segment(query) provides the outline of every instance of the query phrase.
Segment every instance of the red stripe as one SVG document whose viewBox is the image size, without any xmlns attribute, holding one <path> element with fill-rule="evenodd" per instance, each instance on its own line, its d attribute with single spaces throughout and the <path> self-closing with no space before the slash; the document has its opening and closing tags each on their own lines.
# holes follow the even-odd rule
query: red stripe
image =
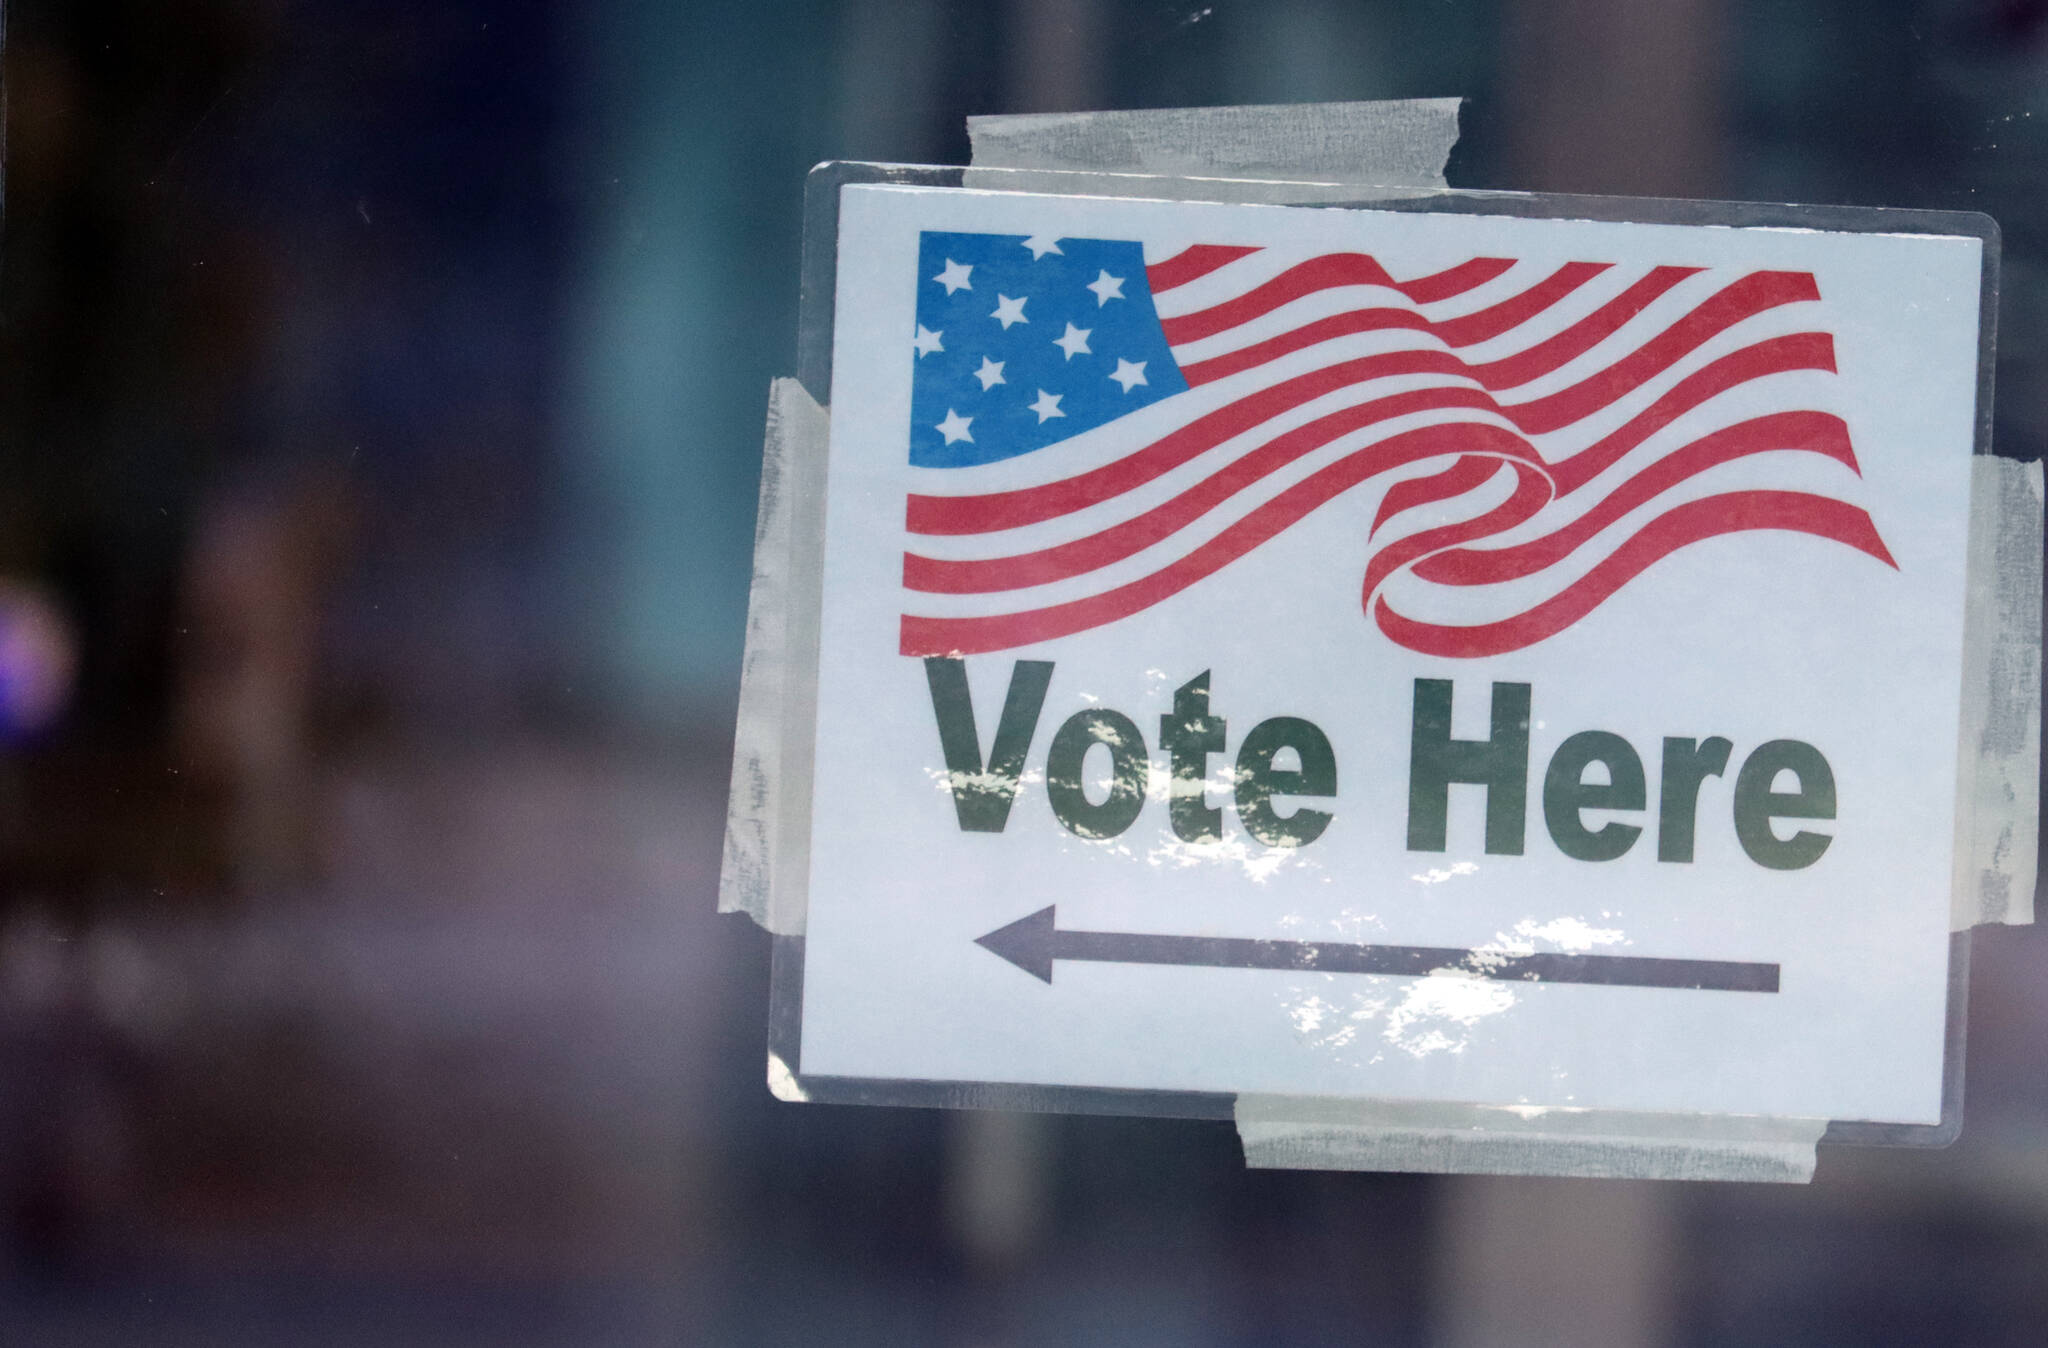
<svg viewBox="0 0 2048 1348">
<path fill-rule="evenodd" d="M 1376 259 L 1364 254 L 1326 254 L 1298 264 L 1245 293 L 1205 309 L 1161 321 L 1168 343 L 1175 346 L 1225 331 L 1297 299 L 1327 288 L 1357 285 L 1370 285 L 1395 290 L 1395 282 Z"/>
<path fill-rule="evenodd" d="M 1428 332 L 1455 349 L 1496 338 L 1545 311 L 1605 269 L 1605 264 L 1573 263 L 1520 294 L 1488 308 L 1450 320 L 1430 322 L 1408 310 L 1380 308 L 1331 315 L 1241 349 L 1181 367 L 1184 376 L 1193 387 L 1249 369 L 1301 349 L 1358 332 L 1404 328 Z M 1512 388 L 1554 371 L 1598 344 L 1699 268 L 1660 267 L 1645 275 L 1623 292 L 1561 331 L 1516 354 L 1469 368 L 1473 376 L 1492 389 Z M 1708 332 L 1708 336 L 1740 318 L 1733 316 Z M 1721 321 L 1721 310 L 1712 310 L 1707 321 Z M 1730 314 L 1738 313 L 1739 306 L 1723 305 Z M 1707 310 L 1712 298 L 1698 307 Z"/>
<path fill-rule="evenodd" d="M 1532 287 L 1500 303 L 1467 315 L 1445 320 L 1436 327 L 1437 334 L 1449 345 L 1457 347 L 1479 343 L 1502 335 L 1530 320 L 1608 269 L 1613 264 L 1575 262 L 1565 264 Z"/>
<path fill-rule="evenodd" d="M 1390 543 L 1371 557 L 1361 586 L 1362 603 L 1369 604 L 1371 596 L 1390 575 L 1420 558 L 1467 541 L 1496 534 L 1526 522 L 1553 499 L 1554 488 L 1547 476 L 1528 464 L 1514 462 L 1518 480 L 1513 494 L 1497 507 L 1475 518 L 1425 530 Z"/>
<path fill-rule="evenodd" d="M 1152 480 L 1224 442 L 1292 408 L 1349 385 L 1398 374 L 1467 372 L 1465 364 L 1449 352 L 1405 351 L 1358 358 L 1286 380 L 1208 413 L 1124 458 L 1060 481 L 1006 492 L 956 496 L 909 495 L 905 523 L 910 532 L 928 535 L 958 535 L 993 531 L 1038 523 L 1109 499 Z M 1799 334 L 1767 340 L 1722 357 L 1676 384 L 1646 410 L 1607 437 L 1554 466 L 1560 494 L 1569 493 L 1679 415 L 1727 388 L 1768 374 L 1804 368 L 1832 368 L 1832 342 L 1823 334 Z M 1503 405 L 1488 397 L 1467 402 L 1467 391 L 1453 386 L 1441 390 L 1442 406 L 1468 405 L 1497 412 L 1519 426 L 1531 404 Z M 1630 390 L 1608 379 L 1604 370 L 1588 379 L 1612 400 Z M 1635 372 L 1646 380 L 1658 371 L 1643 365 Z M 1570 389 L 1544 402 L 1572 394 Z"/>
<path fill-rule="evenodd" d="M 1731 283 L 1654 338 L 1590 378 L 1556 394 L 1517 406 L 1514 421 L 1531 435 L 1557 430 L 1617 400 L 1722 331 L 1769 308 L 1820 297 L 1812 275 L 1804 273 L 1758 272 Z"/>
<path fill-rule="evenodd" d="M 1502 468 L 1502 460 L 1479 456 L 1466 456 L 1440 472 L 1395 483 L 1386 492 L 1369 533 L 1375 533 L 1388 520 L 1410 509 L 1459 496 L 1484 484 Z"/>
<path fill-rule="evenodd" d="M 1200 278 L 1237 259 L 1259 251 L 1259 247 L 1247 247 L 1197 244 L 1164 261 L 1147 267 L 1147 283 L 1151 292 L 1156 295 Z"/>
<path fill-rule="evenodd" d="M 1430 303 L 1455 296 L 1496 278 L 1514 266 L 1513 259 L 1477 257 L 1440 272 L 1398 284 L 1398 288 L 1414 303 Z"/>
<path fill-rule="evenodd" d="M 1513 259 L 1479 257 L 1410 281 L 1395 283 L 1395 287 L 1415 303 L 1432 303 L 1455 296 L 1496 278 L 1515 266 Z M 1260 251 L 1257 247 L 1194 245 L 1166 260 L 1147 268 L 1147 285 L 1155 295 L 1203 277 L 1235 260 Z"/>
<path fill-rule="evenodd" d="M 1191 387 L 1197 387 L 1270 362 L 1298 350 L 1342 337 L 1372 331 L 1408 330 L 1430 333 L 1432 326 L 1422 315 L 1411 310 L 1380 307 L 1327 316 L 1272 338 L 1216 357 L 1181 365 L 1181 373 Z"/>
<path fill-rule="evenodd" d="M 1512 618 L 1478 626 L 1447 626 L 1417 622 L 1394 611 L 1382 595 L 1372 612 L 1381 630 L 1396 643 L 1423 654 L 1459 658 L 1486 657 L 1529 647 L 1572 625 L 1644 570 L 1684 546 L 1716 536 L 1750 530 L 1792 531 L 1832 539 L 1896 567 L 1867 513 L 1844 502 L 1804 493 L 1749 490 L 1682 504 L 1658 517 L 1564 591 Z"/>
<path fill-rule="evenodd" d="M 1375 474 L 1437 455 L 1458 454 L 1462 465 L 1477 455 L 1496 455 L 1514 465 L 1521 480 L 1510 499 L 1480 517 L 1415 534 L 1382 549 L 1371 561 L 1362 586 L 1365 603 L 1394 572 L 1412 564 L 1418 576 L 1438 583 L 1477 584 L 1519 578 L 1556 562 L 1612 520 L 1688 476 L 1743 454 L 1805 448 L 1854 465 L 1841 422 L 1827 413 L 1778 413 L 1701 437 L 1630 481 L 1610 510 L 1605 503 L 1585 519 L 1532 544 L 1497 551 L 1444 549 L 1517 526 L 1533 516 L 1551 497 L 1551 483 L 1527 457 L 1526 442 L 1501 428 L 1464 423 L 1418 428 L 1351 452 L 1263 504 L 1187 554 L 1146 577 L 1084 599 L 1015 614 L 950 619 L 904 616 L 901 649 L 911 655 L 985 652 L 1047 640 L 1123 618 L 1158 603 L 1242 556 L 1342 492 Z M 1144 517 L 1128 526 L 1027 557 L 972 563 L 918 562 L 990 583 L 918 586 L 936 592 L 1002 591 L 1064 578 L 1131 555 L 1171 529 L 1147 537 Z M 1754 491 L 1710 497 L 1726 519 L 1759 519 L 1766 522 L 1713 528 L 1791 528 L 1788 502 L 1821 503 L 1816 519 L 1835 519 L 1832 508 L 1850 511 L 1863 525 L 1839 539 L 1895 566 L 1864 511 L 1805 493 Z M 1651 561 L 1619 575 L 1612 562 L 1690 520 L 1704 518 L 1694 502 L 1667 512 L 1565 593 L 1580 591 L 1594 575 L 1618 575 L 1609 590 L 1593 595 L 1571 622 Z M 1561 596 L 1531 613 L 1557 611 Z M 1033 568 L 1027 579 L 1016 579 L 1012 567 Z M 1112 544 L 1135 539 L 1135 544 L 1118 552 Z M 1380 605 L 1382 627 L 1391 611 Z M 1459 653 L 1419 647 L 1427 653 Z"/>
<path fill-rule="evenodd" d="M 1495 549 L 1465 549 L 1438 552 L 1416 564 L 1415 575 L 1431 582 L 1460 586 L 1496 583 L 1528 576 L 1558 562 L 1617 519 L 1698 473 L 1744 456 L 1777 451 L 1814 452 L 1856 468 L 1846 424 L 1836 415 L 1814 411 L 1794 411 L 1755 418 L 1711 433 L 1659 459 L 1618 486 L 1577 519 L 1550 534 L 1515 546 Z"/>
<path fill-rule="evenodd" d="M 905 523 L 910 533 L 952 535 L 993 531 L 1037 523 L 1106 500 L 1146 483 L 1223 442 L 1297 406 L 1350 385 L 1399 374 L 1462 372 L 1462 364 L 1448 352 L 1398 351 L 1348 361 L 1286 380 L 1207 413 L 1122 459 L 1056 482 L 1006 492 L 955 496 L 909 495 Z"/>
<path fill-rule="evenodd" d="M 1804 370 L 1835 371 L 1832 336 L 1822 333 L 1800 333 L 1771 338 L 1720 357 L 1677 382 L 1646 409 L 1607 437 L 1553 465 L 1561 497 L 1575 491 L 1650 436 L 1689 411 L 1722 392 L 1766 375 Z"/>
<path fill-rule="evenodd" d="M 1517 387 L 1565 365 L 1610 336 L 1685 278 L 1698 273 L 1700 268 L 1657 267 L 1594 312 L 1560 332 L 1516 354 L 1476 368 L 1483 383 L 1492 389 Z"/>
<path fill-rule="evenodd" d="M 1520 438 L 1503 429 L 1483 425 L 1457 424 L 1417 428 L 1348 454 L 1258 506 L 1205 543 L 1156 572 L 1122 586 L 1075 601 L 1020 613 L 964 618 L 935 618 L 904 615 L 900 627 L 900 651 L 907 655 L 961 655 L 1014 648 L 1092 628 L 1137 613 L 1187 588 L 1272 538 L 1326 502 L 1377 473 L 1428 457 L 1479 451 L 1514 457 L 1527 452 Z"/>
<path fill-rule="evenodd" d="M 932 593 L 985 593 L 1025 588 L 1075 576 L 1127 558 L 1180 530 L 1225 500 L 1295 460 L 1351 432 L 1394 417 L 1455 406 L 1482 407 L 1491 400 L 1481 391 L 1454 387 L 1411 391 L 1337 411 L 1292 429 L 1228 463 L 1218 471 L 1165 502 L 1089 536 L 1030 553 L 972 560 L 942 560 L 906 553 L 902 581 L 909 590 Z M 1535 451 L 1524 443 L 1522 454 L 1533 459 Z"/>
<path fill-rule="evenodd" d="M 1327 254 L 1302 262 L 1244 293 L 1204 309 L 1161 320 L 1169 345 L 1178 345 L 1228 330 L 1320 290 L 1369 284 L 1396 291 L 1414 303 L 1427 303 L 1455 296 L 1507 271 L 1513 264 L 1512 259 L 1476 258 L 1451 268 L 1406 282 L 1396 282 L 1370 254 Z M 1574 263 L 1562 270 L 1586 269 L 1595 274 L 1612 264 Z"/>
<path fill-rule="evenodd" d="M 1815 452 L 1857 468 L 1845 423 L 1831 414 L 1801 410 L 1764 416 L 1715 431 L 1674 451 L 1645 468 L 1572 523 L 1542 538 L 1506 549 L 1442 551 L 1457 543 L 1487 536 L 1524 521 L 1552 497 L 1553 484 L 1545 474 L 1541 497 L 1512 520 L 1472 531 L 1469 522 L 1409 536 L 1375 553 L 1365 580 L 1368 595 L 1389 574 L 1413 562 L 1418 576 L 1437 583 L 1472 586 L 1528 576 L 1558 561 L 1610 523 L 1687 478 L 1735 458 L 1771 451 Z M 1422 410 L 1422 397 L 1440 390 L 1422 390 L 1335 413 L 1280 435 L 1168 501 L 1094 534 L 1033 552 L 993 558 L 947 560 L 906 553 L 903 565 L 904 588 L 923 593 L 999 593 L 1065 580 L 1126 559 L 1172 535 L 1240 491 L 1305 454 L 1369 423 Z M 1388 493 L 1372 529 L 1399 511 L 1475 488 L 1497 471 L 1501 461 L 1467 454 L 1442 474 L 1395 485 Z M 1541 464 L 1527 445 L 1514 458 Z M 1513 501 L 1532 488 L 1526 473 Z"/>
<path fill-rule="evenodd" d="M 1193 387 L 1272 361 L 1292 352 L 1340 337 L 1366 331 L 1406 329 L 1429 333 L 1454 348 L 1474 344 L 1501 335 L 1547 309 L 1605 269 L 1606 264 L 1569 264 L 1521 293 L 1474 313 L 1434 323 L 1413 310 L 1381 307 L 1326 316 L 1285 333 L 1219 356 L 1181 366 L 1182 374 Z"/>
</svg>

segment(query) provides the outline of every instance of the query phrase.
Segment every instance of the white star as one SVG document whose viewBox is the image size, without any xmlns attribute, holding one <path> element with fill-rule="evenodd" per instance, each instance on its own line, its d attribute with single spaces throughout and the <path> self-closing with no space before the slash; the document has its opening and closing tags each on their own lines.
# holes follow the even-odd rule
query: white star
<svg viewBox="0 0 2048 1348">
<path fill-rule="evenodd" d="M 1025 317 L 1023 310 L 1028 297 L 1010 298 L 999 293 L 997 306 L 990 316 L 998 320 L 1006 331 L 1014 323 L 1030 321 Z"/>
<path fill-rule="evenodd" d="M 1054 343 L 1063 349 L 1069 361 L 1077 354 L 1091 354 L 1087 341 L 1093 329 L 1078 329 L 1070 322 L 1065 325 L 1065 331 L 1061 337 L 1054 339 Z"/>
<path fill-rule="evenodd" d="M 1023 240 L 1023 246 L 1031 250 L 1035 260 L 1042 258 L 1047 252 L 1064 256 L 1055 236 L 1033 235 Z"/>
<path fill-rule="evenodd" d="M 1095 293 L 1098 299 L 1098 307 L 1105 305 L 1110 298 L 1125 298 L 1121 289 L 1125 278 L 1112 276 L 1104 270 L 1099 272 L 1098 278 L 1085 288 Z"/>
<path fill-rule="evenodd" d="M 1028 409 L 1038 413 L 1040 425 L 1049 419 L 1066 415 L 1059 407 L 1063 395 L 1054 395 L 1040 388 L 1037 400 L 1028 405 Z"/>
<path fill-rule="evenodd" d="M 932 331 L 918 324 L 913 344 L 919 357 L 935 352 L 944 351 L 941 343 L 942 331 Z"/>
<path fill-rule="evenodd" d="M 1006 383 L 1002 371 L 1006 362 L 997 362 L 985 356 L 982 361 L 981 366 L 973 375 L 981 382 L 984 392 L 997 384 Z"/>
<path fill-rule="evenodd" d="M 962 439 L 973 444 L 973 438 L 969 430 L 973 417 L 961 418 L 955 410 L 949 408 L 947 417 L 935 427 L 944 436 L 944 443 L 949 445 Z"/>
<path fill-rule="evenodd" d="M 1148 384 L 1144 371 L 1148 362 L 1131 362 L 1119 357 L 1116 370 L 1107 377 L 1120 384 L 1126 394 L 1135 386 Z"/>
<path fill-rule="evenodd" d="M 962 265 L 947 257 L 943 271 L 931 280 L 944 286 L 949 296 L 960 289 L 972 289 L 969 278 L 973 265 Z"/>
</svg>

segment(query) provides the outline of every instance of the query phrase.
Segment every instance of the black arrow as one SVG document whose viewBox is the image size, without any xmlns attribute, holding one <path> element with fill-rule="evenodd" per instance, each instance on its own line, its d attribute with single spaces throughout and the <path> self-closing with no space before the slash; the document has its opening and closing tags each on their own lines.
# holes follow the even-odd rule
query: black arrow
<svg viewBox="0 0 2048 1348">
<path fill-rule="evenodd" d="M 1472 976 L 1501 980 L 1777 993 L 1780 969 L 1778 964 L 1589 954 L 1544 953 L 1510 956 L 1469 949 L 1063 930 L 1056 927 L 1053 905 L 978 938 L 976 943 L 1050 985 L 1055 960 L 1420 976 L 1448 967 Z"/>
</svg>

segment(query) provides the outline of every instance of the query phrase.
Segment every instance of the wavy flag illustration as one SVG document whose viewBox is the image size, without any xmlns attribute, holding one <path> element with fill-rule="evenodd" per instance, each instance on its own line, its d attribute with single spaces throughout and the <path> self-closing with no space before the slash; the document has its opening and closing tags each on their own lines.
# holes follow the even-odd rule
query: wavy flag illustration
<svg viewBox="0 0 2048 1348">
<path fill-rule="evenodd" d="M 1819 290 L 1810 273 L 1576 262 L 1553 266 L 1485 256 L 1399 280 L 1368 254 L 1287 255 L 1282 249 L 1196 244 L 1150 262 L 1137 241 L 925 232 L 920 247 L 909 456 L 918 481 L 907 501 L 903 654 L 973 654 L 1025 646 L 1122 620 L 1204 581 L 1348 491 L 1380 478 L 1385 492 L 1362 549 L 1361 607 L 1389 639 L 1424 654 L 1475 658 L 1524 648 L 1567 628 L 1660 559 L 1696 541 L 1748 530 L 1790 531 L 1835 541 L 1896 566 L 1867 511 L 1834 493 L 1860 475 L 1846 423 L 1823 405 L 1835 364 L 1832 335 L 1814 327 Z"/>
</svg>

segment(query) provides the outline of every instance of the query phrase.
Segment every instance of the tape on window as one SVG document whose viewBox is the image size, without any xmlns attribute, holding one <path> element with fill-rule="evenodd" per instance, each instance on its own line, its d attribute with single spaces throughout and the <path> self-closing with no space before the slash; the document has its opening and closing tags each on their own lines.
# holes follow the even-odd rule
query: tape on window
<svg viewBox="0 0 2048 1348">
<path fill-rule="evenodd" d="M 719 912 L 745 912 L 773 935 L 801 935 L 805 930 L 822 554 L 823 485 L 829 416 L 796 379 L 778 378 L 771 387 L 724 852 L 721 869 Z"/>
<path fill-rule="evenodd" d="M 1951 931 L 1986 923 L 2025 924 L 2033 922 L 2039 804 L 2043 486 L 2043 465 L 1981 455 L 1972 461 L 1972 485 Z"/>
<path fill-rule="evenodd" d="M 1240 1095 L 1235 1117 L 1248 1168 L 1291 1168 L 1805 1183 L 1815 1168 L 1815 1146 L 1827 1124 L 1821 1120 L 1643 1114 L 1567 1109 L 1532 1110 L 1408 1101 L 1371 1101 Z"/>
<path fill-rule="evenodd" d="M 1102 191 L 1102 185 L 1078 186 L 1068 175 L 1076 173 L 1134 175 L 1116 187 L 1117 194 L 1153 198 L 1290 203 L 1328 199 L 1330 186 L 1372 186 L 1395 198 L 1445 189 L 1444 166 L 1458 135 L 1459 98 L 1304 104 L 989 116 L 968 118 L 972 155 L 964 186 L 1048 192 Z"/>
</svg>

